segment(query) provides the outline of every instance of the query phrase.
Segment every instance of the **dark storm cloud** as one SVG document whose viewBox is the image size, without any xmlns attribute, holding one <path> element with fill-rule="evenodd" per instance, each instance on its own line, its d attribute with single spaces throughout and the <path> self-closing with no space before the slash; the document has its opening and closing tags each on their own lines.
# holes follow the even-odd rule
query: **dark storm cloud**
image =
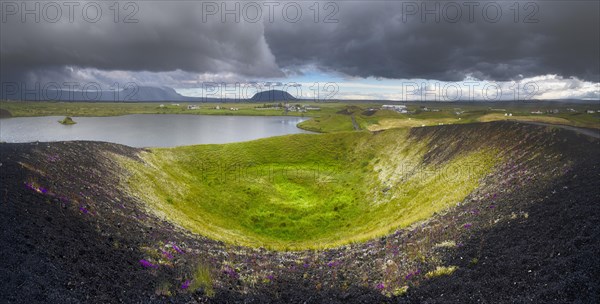
<svg viewBox="0 0 600 304">
<path fill-rule="evenodd" d="M 202 20 L 199 3 L 181 2 L 153 2 L 135 2 L 139 10 L 134 16 L 138 23 L 123 23 L 123 19 L 129 12 L 122 9 L 118 22 L 114 22 L 114 14 L 107 1 L 101 5 L 102 15 L 95 24 L 83 18 L 82 11 L 76 8 L 72 24 L 68 19 L 68 7 L 62 6 L 63 17 L 56 23 L 47 22 L 42 16 L 39 23 L 30 15 L 25 23 L 20 19 L 22 12 L 4 17 L 6 22 L 2 23 L 0 48 L 3 75 L 7 77 L 33 80 L 58 73 L 69 79 L 69 71 L 64 66 L 105 70 L 144 71 L 158 72 L 178 70 L 201 73 L 232 73 L 251 76 L 282 76 L 264 39 L 264 30 L 261 23 L 249 24 L 230 22 L 224 23 L 219 20 Z M 31 8 L 37 2 L 31 1 Z"/>
<path fill-rule="evenodd" d="M 362 77 L 370 76 L 392 78 L 419 78 L 449 80 L 460 80 L 469 74 L 475 77 L 498 80 L 552 73 L 597 81 L 600 68 L 599 57 L 599 1 L 558 1 L 538 2 L 525 8 L 526 2 L 520 2 L 518 19 L 515 23 L 514 2 L 493 2 L 501 6 L 502 17 L 495 23 L 494 7 L 487 8 L 487 14 L 482 10 L 486 3 L 482 2 L 474 8 L 472 21 L 465 1 L 449 2 L 440 2 L 440 23 L 436 22 L 435 15 L 426 15 L 422 21 L 422 2 L 344 2 L 339 4 L 339 24 L 308 23 L 266 26 L 267 40 L 280 66 L 301 65 L 311 62 L 319 67 Z M 460 6 L 462 14 L 457 23 L 447 22 L 456 16 L 455 10 L 443 8 L 449 3 L 455 3 Z M 418 11 L 413 14 L 404 14 L 412 4 L 417 4 Z M 433 9 L 436 2 L 427 2 L 427 9 Z"/>
<path fill-rule="evenodd" d="M 96 23 L 87 22 L 76 13 L 74 22 L 21 22 L 20 15 L 7 17 L 0 30 L 1 80 L 43 81 L 84 77 L 72 71 L 80 69 L 96 69 L 101 71 L 158 72 L 184 71 L 181 77 L 203 73 L 251 78 L 283 76 L 282 69 L 291 75 L 309 64 L 321 69 L 358 77 L 417 78 L 448 80 L 463 80 L 468 74 L 481 79 L 502 80 L 546 74 L 557 74 L 566 77 L 573 76 L 597 82 L 600 68 L 599 55 L 599 1 L 559 1 L 537 2 L 535 7 L 524 8 L 525 2 L 519 2 L 520 15 L 515 23 L 513 2 L 499 2 L 503 15 L 498 23 L 484 19 L 483 2 L 476 7 L 471 22 L 466 2 L 457 1 L 463 15 L 454 24 L 444 19 L 455 13 L 451 10 L 437 22 L 432 14 L 421 20 L 422 2 L 359 2 L 339 2 L 337 12 L 333 17 L 338 23 L 323 23 L 330 10 L 326 10 L 323 3 L 316 23 L 309 2 L 297 2 L 302 6 L 303 18 L 296 24 L 282 18 L 281 5 L 277 7 L 273 23 L 266 20 L 256 23 L 225 21 L 215 17 L 203 21 L 201 3 L 188 1 L 167 2 L 153 1 L 135 2 L 139 9 L 135 16 L 137 23 L 122 23 L 123 17 L 129 12 L 121 7 L 120 22 L 114 22 L 112 13 L 107 4 L 103 6 L 104 16 Z M 536 6 L 539 10 L 531 19 L 537 19 L 538 23 L 524 23 L 524 19 Z M 406 15 L 407 3 L 418 5 L 416 14 Z M 95 75 L 108 82 L 114 74 L 88 73 L 83 76 Z M 438 2 L 441 7 L 451 2 Z M 435 2 L 427 2 L 432 9 Z M 263 20 L 266 10 L 263 5 Z"/>
</svg>

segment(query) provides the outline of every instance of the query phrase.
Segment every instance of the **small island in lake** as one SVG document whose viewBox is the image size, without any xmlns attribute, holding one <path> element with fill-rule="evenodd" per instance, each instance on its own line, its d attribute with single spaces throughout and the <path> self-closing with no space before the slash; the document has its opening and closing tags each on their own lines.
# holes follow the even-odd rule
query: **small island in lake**
<svg viewBox="0 0 600 304">
<path fill-rule="evenodd" d="M 57 121 L 60 123 L 64 125 L 73 125 L 77 123 L 70 117 L 69 116 L 65 117 L 63 120 Z"/>
</svg>

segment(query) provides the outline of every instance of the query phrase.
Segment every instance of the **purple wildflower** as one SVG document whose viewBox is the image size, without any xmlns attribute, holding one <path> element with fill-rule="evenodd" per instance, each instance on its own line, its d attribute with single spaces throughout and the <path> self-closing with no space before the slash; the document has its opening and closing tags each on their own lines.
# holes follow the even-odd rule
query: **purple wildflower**
<svg viewBox="0 0 600 304">
<path fill-rule="evenodd" d="M 376 286 L 377 289 L 384 289 L 385 287 L 384 283 L 378 283 Z"/>
<path fill-rule="evenodd" d="M 174 250 L 181 254 L 184 254 L 185 252 L 179 248 L 176 244 L 172 243 L 172 246 Z"/>
<path fill-rule="evenodd" d="M 420 269 L 416 269 L 418 270 L 411 272 L 407 275 L 406 275 L 405 279 L 408 280 L 415 276 L 420 274 L 421 273 Z"/>
<path fill-rule="evenodd" d="M 466 229 L 470 229 L 472 226 L 472 224 L 471 223 L 467 223 L 462 226 Z"/>
<path fill-rule="evenodd" d="M 489 208 L 491 209 L 495 209 L 496 206 L 494 205 L 490 205 Z"/>
<path fill-rule="evenodd" d="M 162 254 L 166 257 L 168 258 L 166 259 L 173 259 L 173 255 L 170 254 L 170 253 L 166 251 L 162 251 Z"/>
<path fill-rule="evenodd" d="M 87 214 L 89 212 L 86 208 L 82 206 L 82 207 L 79 208 L 79 209 L 82 213 Z"/>
<path fill-rule="evenodd" d="M 139 260 L 139 263 L 145 268 L 158 268 L 158 266 L 151 263 L 152 262 L 150 262 L 146 260 L 143 259 Z"/>
<path fill-rule="evenodd" d="M 190 280 L 186 280 L 181 286 L 181 289 L 185 289 L 184 290 L 188 288 L 189 288 L 190 284 Z"/>
<path fill-rule="evenodd" d="M 56 155 L 51 155 L 47 157 L 47 160 L 50 162 L 55 162 L 59 160 L 61 158 L 57 155 L 59 154 L 54 154 Z"/>
<path fill-rule="evenodd" d="M 224 271 L 222 271 L 230 277 L 236 279 L 238 278 L 238 274 L 237 273 L 234 269 L 230 267 L 226 267 Z"/>
<path fill-rule="evenodd" d="M 35 191 L 39 193 L 45 194 L 48 192 L 47 189 L 43 188 L 44 187 L 39 187 L 34 183 L 30 182 L 26 182 L 25 185 L 25 187 L 31 190 Z"/>
</svg>

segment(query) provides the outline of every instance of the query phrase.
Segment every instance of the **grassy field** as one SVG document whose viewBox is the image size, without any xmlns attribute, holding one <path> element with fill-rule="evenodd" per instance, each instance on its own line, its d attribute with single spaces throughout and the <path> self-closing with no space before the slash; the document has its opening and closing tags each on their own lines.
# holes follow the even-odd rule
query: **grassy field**
<svg viewBox="0 0 600 304">
<path fill-rule="evenodd" d="M 424 219 L 460 201 L 478 186 L 479 179 L 490 171 L 498 160 L 496 151 L 484 150 L 458 155 L 450 161 L 436 167 L 421 163 L 428 142 L 409 139 L 407 129 L 395 129 L 376 134 L 366 132 L 341 132 L 321 135 L 305 134 L 276 137 L 248 142 L 222 145 L 203 145 L 173 148 L 154 149 L 142 153 L 143 163 L 127 160 L 121 160 L 132 174 L 126 184 L 130 191 L 148 203 L 153 211 L 194 232 L 230 243 L 283 250 L 332 247 L 351 242 L 358 242 L 384 235 L 399 227 L 405 227 Z"/>
<path fill-rule="evenodd" d="M 325 115 L 321 115 L 312 119 L 302 122 L 297 126 L 303 129 L 316 132 L 326 133 L 342 131 L 349 131 L 353 130 L 353 126 L 351 116 L 346 115 L 332 114 L 327 114 Z"/>
<path fill-rule="evenodd" d="M 504 105 L 465 103 L 407 103 L 410 113 L 402 114 L 387 110 L 368 111 L 369 109 L 381 107 L 382 103 L 352 103 L 336 102 L 328 103 L 298 102 L 302 105 L 321 108 L 318 110 L 310 110 L 304 113 L 270 109 L 261 109 L 262 103 L 208 103 L 196 104 L 200 109 L 188 110 L 187 103 L 173 104 L 165 102 L 161 108 L 160 103 L 94 103 L 40 102 L 13 102 L 1 101 L 0 112 L 4 115 L 9 112 L 12 117 L 39 116 L 110 116 L 132 114 L 185 114 L 208 115 L 249 115 L 264 116 L 283 115 L 312 117 L 312 119 L 300 123 L 298 127 L 311 131 L 325 133 L 354 130 L 353 117 L 360 129 L 374 131 L 395 128 L 416 127 L 449 124 L 507 120 L 534 121 L 600 129 L 600 113 L 585 113 L 589 109 L 600 110 L 600 105 L 542 103 L 516 103 Z M 548 113 L 552 110 L 558 110 L 558 113 Z M 531 114 L 540 110 L 543 114 Z"/>
<path fill-rule="evenodd" d="M 157 102 L 151 103 L 95 102 L 18 102 L 0 101 L 0 108 L 9 111 L 12 117 L 49 116 L 114 116 L 132 114 L 188 114 L 211 115 L 245 115 L 268 116 L 279 115 L 310 116 L 323 113 L 332 113 L 343 107 L 343 104 L 333 103 L 327 104 L 305 103 L 301 104 L 306 105 L 320 107 L 321 111 L 309 111 L 305 113 L 293 112 L 284 113 L 284 110 L 266 109 L 261 109 L 256 107 L 264 105 L 261 103 L 194 103 L 199 109 L 190 110 L 186 109 L 189 103 L 172 103 L 166 102 L 161 104 Z M 238 110 L 230 110 L 235 107 Z M 220 109 L 215 109 L 218 105 Z"/>
</svg>

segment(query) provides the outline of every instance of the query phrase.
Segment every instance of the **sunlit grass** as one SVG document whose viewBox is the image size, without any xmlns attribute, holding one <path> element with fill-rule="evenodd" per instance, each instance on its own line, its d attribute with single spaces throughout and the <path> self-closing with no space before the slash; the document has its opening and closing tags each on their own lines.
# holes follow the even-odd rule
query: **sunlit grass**
<svg viewBox="0 0 600 304">
<path fill-rule="evenodd" d="M 458 268 L 457 266 L 438 266 L 435 270 L 428 272 L 426 275 L 427 278 L 433 278 L 448 275 L 450 275 L 455 272 Z"/>
<path fill-rule="evenodd" d="M 499 113 L 495 113 L 493 114 L 487 114 L 480 117 L 477 120 L 481 122 L 499 121 L 503 120 L 524 121 L 539 122 L 555 124 L 565 124 L 565 125 L 569 124 L 569 120 L 564 118 L 559 117 L 539 116 L 530 115 L 510 116 L 505 116 Z"/>
<path fill-rule="evenodd" d="M 388 129 L 393 128 L 421 127 L 422 126 L 433 126 L 441 124 L 449 124 L 462 123 L 462 121 L 457 118 L 445 118 L 429 119 L 395 118 L 385 118 L 380 120 L 375 124 L 369 125 L 368 129 L 372 131 L 376 131 Z"/>
<path fill-rule="evenodd" d="M 329 132 L 346 131 L 350 131 L 354 129 L 352 123 L 351 116 L 347 115 L 335 114 L 328 114 L 320 117 L 316 117 L 310 120 L 305 121 L 300 123 L 298 126 L 306 130 L 317 132 Z"/>
<path fill-rule="evenodd" d="M 492 149 L 460 154 L 447 163 L 435 165 L 422 165 L 422 157 L 428 143 L 409 139 L 406 130 L 390 130 L 382 133 L 350 132 L 317 135 L 305 134 L 276 137 L 249 142 L 220 145 L 203 145 L 152 150 L 141 154 L 144 163 L 127 160 L 123 161 L 132 173 L 128 186 L 133 193 L 149 204 L 150 209 L 194 232 L 230 243 L 279 249 L 325 248 L 373 238 L 424 219 L 460 201 L 478 186 L 479 179 L 491 170 L 496 160 Z"/>
</svg>

